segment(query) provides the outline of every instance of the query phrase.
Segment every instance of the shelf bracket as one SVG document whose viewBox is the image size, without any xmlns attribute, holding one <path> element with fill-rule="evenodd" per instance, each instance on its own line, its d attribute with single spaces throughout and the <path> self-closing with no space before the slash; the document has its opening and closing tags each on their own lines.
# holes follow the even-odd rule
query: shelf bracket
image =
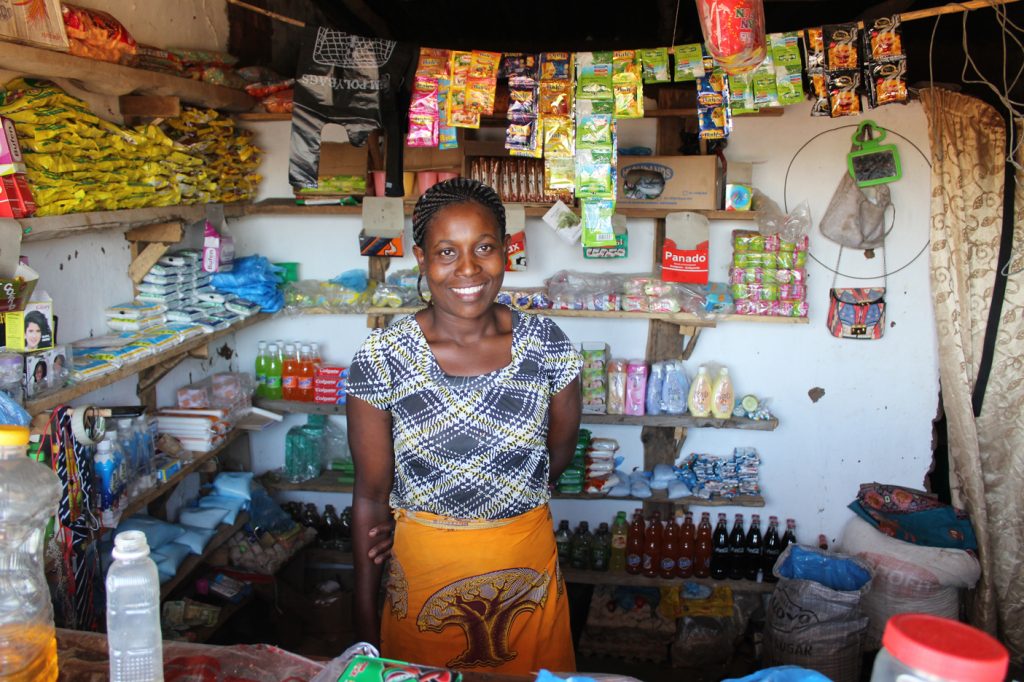
<svg viewBox="0 0 1024 682">
<path fill-rule="evenodd" d="M 386 280 L 386 273 L 390 265 L 391 257 L 371 256 L 369 258 L 368 273 L 369 279 L 379 284 L 383 284 Z M 389 324 L 393 316 L 391 315 L 377 314 L 367 316 L 367 327 L 376 329 L 381 328 L 386 328 Z"/>
<path fill-rule="evenodd" d="M 681 359 L 686 360 L 690 358 L 696 347 L 702 328 L 694 326 L 679 326 L 679 335 L 687 338 L 681 354 Z"/>
<path fill-rule="evenodd" d="M 187 358 L 192 352 L 181 354 L 168 359 L 154 366 L 139 372 L 136 393 L 141 404 L 145 406 L 148 411 L 155 411 L 157 407 L 156 394 L 156 386 L 160 380 Z"/>
</svg>

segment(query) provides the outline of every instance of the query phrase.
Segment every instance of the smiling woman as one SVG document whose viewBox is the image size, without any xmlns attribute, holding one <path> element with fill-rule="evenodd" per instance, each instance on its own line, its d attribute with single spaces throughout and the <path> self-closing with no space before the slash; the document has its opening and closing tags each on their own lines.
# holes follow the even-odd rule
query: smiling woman
<svg viewBox="0 0 1024 682">
<path fill-rule="evenodd" d="M 352 361 L 348 387 L 349 440 L 357 470 L 353 500 L 357 637 L 380 645 L 384 656 L 446 667 L 528 674 L 541 668 L 572 670 L 574 665 L 565 588 L 559 569 L 548 507 L 549 487 L 571 460 L 580 419 L 579 376 L 581 357 L 553 321 L 493 303 L 503 281 L 506 241 L 504 208 L 493 190 L 475 181 L 457 179 L 432 186 L 420 199 L 413 214 L 414 250 L 433 305 L 382 330 L 374 331 Z M 378 543 L 380 528 L 393 514 L 397 521 L 386 575 L 386 605 L 381 616 L 376 597 L 382 571 Z"/>
</svg>

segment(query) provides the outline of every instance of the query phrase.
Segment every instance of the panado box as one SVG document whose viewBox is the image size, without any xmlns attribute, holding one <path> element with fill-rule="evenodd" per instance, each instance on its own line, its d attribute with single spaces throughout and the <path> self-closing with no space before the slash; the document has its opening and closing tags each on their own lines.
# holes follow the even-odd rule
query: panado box
<svg viewBox="0 0 1024 682">
<path fill-rule="evenodd" d="M 709 225 L 707 218 L 700 214 L 691 212 L 677 212 L 666 215 L 665 236 L 661 251 L 662 269 L 662 280 L 685 283 L 704 284 L 708 283 Z"/>
<path fill-rule="evenodd" d="M 617 207 L 681 210 L 715 210 L 722 206 L 724 191 L 722 166 L 718 156 L 620 156 L 618 163 Z"/>
</svg>

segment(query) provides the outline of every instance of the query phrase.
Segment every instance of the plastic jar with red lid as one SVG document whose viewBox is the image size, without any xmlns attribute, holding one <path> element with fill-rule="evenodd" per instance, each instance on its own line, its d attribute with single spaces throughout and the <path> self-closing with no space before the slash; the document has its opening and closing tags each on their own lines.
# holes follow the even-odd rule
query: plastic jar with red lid
<svg viewBox="0 0 1024 682">
<path fill-rule="evenodd" d="M 1008 651 L 990 635 L 968 625 L 952 620 L 924 614 L 901 614 L 891 617 L 886 625 L 882 640 L 883 647 L 876 658 L 870 682 L 1003 682 L 1009 663 Z"/>
</svg>

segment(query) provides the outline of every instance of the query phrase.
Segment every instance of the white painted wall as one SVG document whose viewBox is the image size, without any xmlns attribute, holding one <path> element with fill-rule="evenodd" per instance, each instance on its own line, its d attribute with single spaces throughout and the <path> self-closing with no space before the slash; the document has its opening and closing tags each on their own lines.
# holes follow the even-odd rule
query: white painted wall
<svg viewBox="0 0 1024 682">
<path fill-rule="evenodd" d="M 929 173 L 926 160 L 906 141 L 892 135 L 902 154 L 905 179 L 891 186 L 896 210 L 895 226 L 888 241 L 890 271 L 904 267 L 888 279 L 888 328 L 880 342 L 833 340 L 824 327 L 832 274 L 816 263 L 810 264 L 810 325 L 725 324 L 703 333 L 689 366 L 691 373 L 703 362 L 728 365 L 739 392 L 768 397 L 781 425 L 775 432 L 691 430 L 683 451 L 729 454 L 734 446 L 756 446 L 763 457 L 762 482 L 768 507 L 759 513 L 797 518 L 800 538 L 812 542 L 820 532 L 836 539 L 850 513 L 846 509 L 861 482 L 879 481 L 920 487 L 931 460 L 931 423 L 936 411 L 938 384 L 935 333 L 929 294 L 927 248 L 918 256 L 928 237 Z M 807 199 L 816 222 L 821 217 L 843 170 L 853 128 L 829 132 L 861 120 L 810 119 L 807 106 L 790 107 L 782 118 L 738 119 L 726 156 L 733 160 L 756 162 L 755 185 L 782 203 L 786 170 L 794 156 L 786 193 L 790 204 Z M 367 266 L 357 253 L 356 238 L 361 222 L 355 217 L 250 217 L 233 227 L 240 253 L 260 253 L 274 260 L 299 260 L 303 278 L 329 278 L 345 270 Z M 536 285 L 561 267 L 589 270 L 605 267 L 626 273 L 649 270 L 653 249 L 652 220 L 630 220 L 630 258 L 610 266 L 584 261 L 578 250 L 560 243 L 539 220 L 530 219 L 527 232 L 530 272 L 507 274 L 507 285 Z M 324 343 L 326 359 L 347 363 L 367 332 L 362 315 L 279 319 L 237 334 L 241 368 L 251 366 L 257 339 L 298 338 Z M 605 340 L 616 357 L 642 357 L 646 342 L 646 322 L 557 319 L 574 341 Z M 266 151 L 262 196 L 287 196 L 288 123 L 253 124 Z M 927 152 L 926 121 L 919 105 L 871 111 L 871 118 Z M 600 522 L 635 503 L 615 501 L 555 501 L 555 517 Z M 712 279 L 724 281 L 731 256 L 730 231 L 751 223 L 722 221 L 712 224 Z M 285 425 L 254 436 L 254 466 L 259 470 L 282 466 Z M 629 467 L 643 462 L 639 427 L 591 425 L 594 434 L 618 438 Z M 842 272 L 859 276 L 879 274 L 879 264 L 850 251 L 844 258 Z M 838 248 L 819 234 L 815 222 L 810 251 L 825 264 L 834 265 Z M 651 124 L 628 127 L 628 145 L 651 138 Z M 304 494 L 290 497 L 345 505 L 348 496 Z M 808 396 L 809 389 L 824 388 L 825 396 L 815 404 Z M 393 268 L 412 266 L 412 257 L 397 260 Z M 858 286 L 855 280 L 840 280 L 839 286 Z M 824 133 L 796 154 L 812 136 Z M 285 424 L 299 423 L 301 417 L 290 417 Z"/>
</svg>

